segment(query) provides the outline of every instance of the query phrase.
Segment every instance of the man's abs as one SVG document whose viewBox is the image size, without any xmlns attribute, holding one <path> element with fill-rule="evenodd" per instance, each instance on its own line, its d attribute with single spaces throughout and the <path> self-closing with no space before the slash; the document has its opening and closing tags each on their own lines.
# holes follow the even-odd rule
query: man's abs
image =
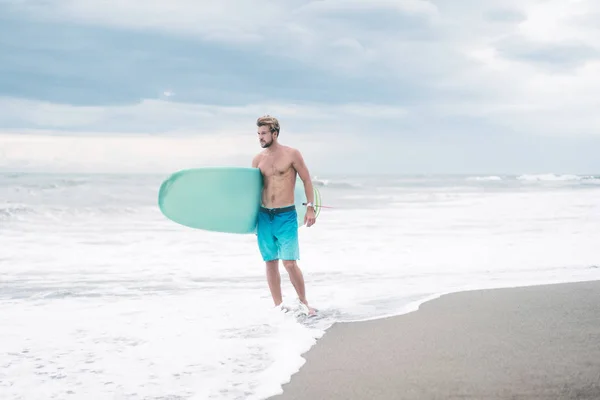
<svg viewBox="0 0 600 400">
<path fill-rule="evenodd" d="M 262 205 L 267 208 L 276 208 L 288 206 L 294 204 L 295 171 L 291 169 L 284 174 L 277 176 L 265 176 L 263 180 Z"/>
</svg>

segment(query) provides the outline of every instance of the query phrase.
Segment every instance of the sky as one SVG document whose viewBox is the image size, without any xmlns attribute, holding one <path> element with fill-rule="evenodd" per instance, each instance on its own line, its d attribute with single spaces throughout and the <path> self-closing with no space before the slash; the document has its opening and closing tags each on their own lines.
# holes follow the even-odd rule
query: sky
<svg viewBox="0 0 600 400">
<path fill-rule="evenodd" d="M 260 151 L 255 126 L 256 118 L 267 113 L 281 120 L 281 143 L 300 149 L 312 174 L 337 173 L 465 173 L 469 174 L 530 173 L 600 173 L 600 4 L 591 0 L 433 0 L 252 0 L 175 0 L 150 2 L 141 0 L 0 0 L 0 170 L 123 171 L 167 171 L 210 165 L 250 166 L 253 155 Z"/>
</svg>

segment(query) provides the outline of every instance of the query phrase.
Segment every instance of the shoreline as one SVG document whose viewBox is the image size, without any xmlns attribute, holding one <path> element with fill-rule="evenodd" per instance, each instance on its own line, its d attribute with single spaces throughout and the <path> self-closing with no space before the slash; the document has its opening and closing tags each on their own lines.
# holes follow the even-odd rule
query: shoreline
<svg viewBox="0 0 600 400">
<path fill-rule="evenodd" d="M 600 399 L 600 280 L 501 288 L 479 289 L 443 294 L 421 302 L 403 314 L 363 321 L 338 323 L 332 325 L 310 350 L 301 356 L 307 361 L 282 387 L 283 392 L 267 399 L 466 399 Z"/>
</svg>

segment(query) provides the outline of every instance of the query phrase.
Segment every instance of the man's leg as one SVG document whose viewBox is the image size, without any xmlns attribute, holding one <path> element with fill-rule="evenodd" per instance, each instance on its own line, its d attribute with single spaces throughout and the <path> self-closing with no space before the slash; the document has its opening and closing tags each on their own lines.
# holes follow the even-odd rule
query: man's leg
<svg viewBox="0 0 600 400">
<path fill-rule="evenodd" d="M 282 302 L 281 281 L 279 270 L 279 260 L 272 260 L 266 262 L 266 269 L 267 279 L 269 287 L 275 306 L 279 306 Z"/>
<path fill-rule="evenodd" d="M 305 283 L 303 275 L 301 270 L 298 265 L 296 260 L 283 260 L 284 266 L 288 273 L 291 282 L 295 289 L 297 294 L 300 301 L 308 307 L 310 312 L 314 312 L 314 310 L 310 307 L 306 298 L 305 287 Z"/>
<path fill-rule="evenodd" d="M 279 268 L 278 247 L 272 229 L 272 222 L 268 215 L 262 212 L 259 212 L 257 227 L 257 240 L 259 249 L 262 257 L 266 265 L 266 272 L 268 285 L 274 302 L 276 306 L 282 304 L 281 283 Z"/>
<path fill-rule="evenodd" d="M 279 254 L 288 273 L 291 282 L 295 289 L 300 301 L 308 307 L 309 314 L 316 312 L 309 306 L 306 298 L 304 277 L 302 272 L 298 266 L 297 261 L 300 257 L 299 252 L 298 224 L 296 210 L 288 213 L 282 214 L 278 220 L 275 233 L 279 242 Z"/>
<path fill-rule="evenodd" d="M 315 314 L 316 310 L 311 307 L 308 303 L 306 296 L 305 289 L 305 283 L 303 275 L 301 270 L 298 265 L 296 260 L 283 260 L 283 264 L 287 271 L 291 282 L 295 289 L 299 299 L 302 303 L 307 306 L 309 315 Z"/>
</svg>

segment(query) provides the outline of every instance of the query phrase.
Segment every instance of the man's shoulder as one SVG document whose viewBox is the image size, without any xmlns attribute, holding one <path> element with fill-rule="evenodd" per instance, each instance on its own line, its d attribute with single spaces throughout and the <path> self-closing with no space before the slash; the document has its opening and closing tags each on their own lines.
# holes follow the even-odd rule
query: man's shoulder
<svg viewBox="0 0 600 400">
<path fill-rule="evenodd" d="M 283 146 L 283 148 L 286 153 L 287 154 L 291 156 L 296 156 L 294 155 L 300 154 L 300 150 L 296 148 L 289 146 Z"/>
</svg>

